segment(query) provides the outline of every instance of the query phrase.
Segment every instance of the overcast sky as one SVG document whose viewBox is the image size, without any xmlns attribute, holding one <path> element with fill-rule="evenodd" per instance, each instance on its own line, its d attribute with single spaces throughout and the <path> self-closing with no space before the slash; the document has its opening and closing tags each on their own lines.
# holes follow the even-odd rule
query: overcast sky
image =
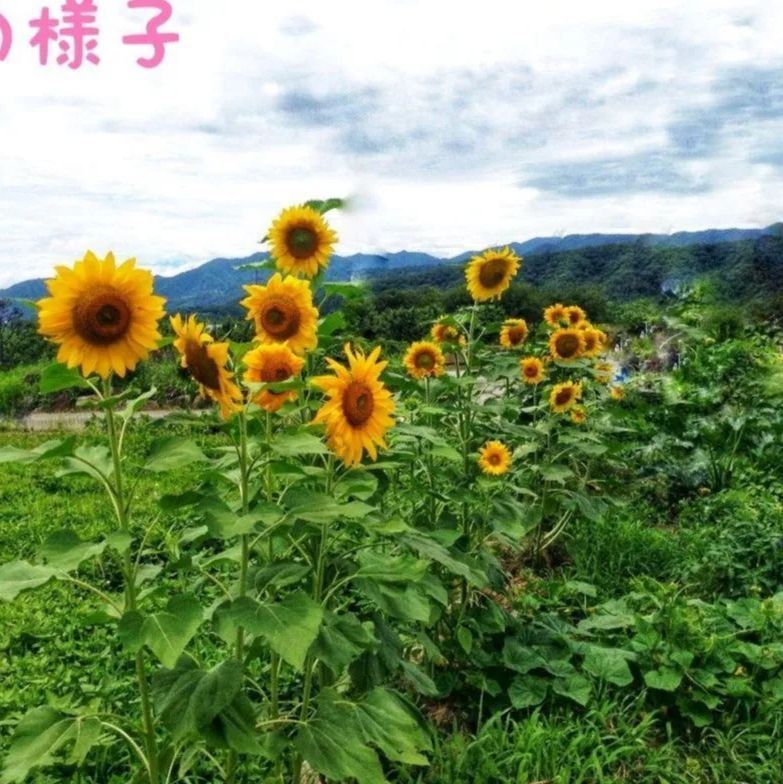
<svg viewBox="0 0 783 784">
<path fill-rule="evenodd" d="M 136 51 L 119 43 L 122 35 L 142 30 L 147 13 L 127 10 L 120 0 L 98 0 L 101 64 L 74 71 L 55 65 L 40 67 L 27 24 L 42 0 L 7 0 L 0 7 L 15 29 L 14 47 L 0 69 L 0 285 L 49 272 L 54 264 L 71 262 L 89 248 L 101 253 L 111 249 L 167 275 L 219 256 L 250 255 L 280 206 L 313 198 L 352 195 L 353 209 L 333 218 L 341 235 L 339 253 L 422 250 L 444 255 L 542 235 L 600 231 L 658 232 L 715 227 L 767 225 L 783 218 L 783 2 L 578 0 L 449 2 L 430 0 L 299 0 L 173 0 L 172 29 L 182 37 L 153 72 L 135 66 Z"/>
</svg>

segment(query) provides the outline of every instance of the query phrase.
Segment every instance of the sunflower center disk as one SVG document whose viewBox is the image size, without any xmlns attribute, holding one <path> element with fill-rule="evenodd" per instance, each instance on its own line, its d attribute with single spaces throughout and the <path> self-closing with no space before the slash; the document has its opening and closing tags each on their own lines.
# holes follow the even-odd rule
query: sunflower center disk
<svg viewBox="0 0 783 784">
<path fill-rule="evenodd" d="M 422 353 L 417 356 L 416 363 L 416 367 L 423 369 L 431 369 L 434 367 L 435 363 L 434 357 L 429 353 Z"/>
<path fill-rule="evenodd" d="M 556 396 L 556 404 L 560 406 L 568 404 L 572 398 L 572 394 L 571 390 L 567 389 L 565 390 L 561 390 Z"/>
<path fill-rule="evenodd" d="M 127 301 L 116 290 L 106 287 L 97 287 L 76 304 L 73 310 L 73 319 L 74 329 L 80 337 L 90 344 L 102 346 L 109 345 L 123 338 L 131 325 L 131 310 Z"/>
<path fill-rule="evenodd" d="M 561 357 L 568 358 L 575 356 L 578 352 L 580 347 L 580 341 L 575 335 L 565 335 L 558 338 L 556 345 L 557 351 Z"/>
<path fill-rule="evenodd" d="M 493 454 L 489 456 L 489 461 L 491 465 L 496 466 L 500 464 L 501 460 L 500 461 L 500 456 L 497 454 Z"/>
<path fill-rule="evenodd" d="M 301 226 L 292 229 L 288 234 L 286 244 L 291 255 L 300 260 L 308 258 L 317 250 L 318 244 L 318 235 L 309 227 Z"/>
<path fill-rule="evenodd" d="M 509 337 L 510 341 L 513 345 L 517 345 L 523 341 L 525 337 L 525 331 L 521 328 L 512 328 L 509 332 Z"/>
<path fill-rule="evenodd" d="M 204 387 L 211 390 L 216 391 L 220 391 L 220 373 L 217 363 L 209 356 L 206 346 L 197 344 L 194 342 L 189 342 L 186 347 L 185 354 L 188 369 L 194 379 Z"/>
<path fill-rule="evenodd" d="M 497 258 L 489 261 L 482 266 L 479 273 L 479 282 L 486 288 L 493 288 L 502 283 L 506 276 L 508 269 L 508 265 L 505 259 Z"/>
<path fill-rule="evenodd" d="M 265 305 L 260 316 L 260 321 L 264 331 L 276 339 L 282 341 L 286 340 L 297 334 L 300 324 L 300 313 L 294 302 L 286 298 L 280 297 L 272 300 Z"/>
<path fill-rule="evenodd" d="M 348 386 L 343 395 L 343 409 L 345 417 L 350 424 L 355 427 L 359 427 L 365 424 L 372 416 L 374 409 L 374 400 L 372 392 L 368 386 L 361 382 L 353 381 Z"/>
<path fill-rule="evenodd" d="M 280 366 L 266 369 L 261 373 L 261 381 L 265 383 L 280 383 L 288 380 L 292 374 L 289 368 L 285 366 Z M 271 394 L 276 395 L 285 393 L 269 389 L 265 390 Z"/>
</svg>

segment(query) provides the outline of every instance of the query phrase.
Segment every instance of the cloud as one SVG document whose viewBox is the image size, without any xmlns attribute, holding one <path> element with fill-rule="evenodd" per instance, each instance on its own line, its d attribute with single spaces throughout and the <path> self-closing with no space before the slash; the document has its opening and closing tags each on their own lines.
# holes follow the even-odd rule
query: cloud
<svg viewBox="0 0 783 784">
<path fill-rule="evenodd" d="M 505 0 L 487 0 L 473 6 L 399 0 L 338 4 L 301 0 L 294 15 L 286 5 L 237 0 L 230 10 L 206 0 L 175 0 L 172 24 L 182 38 L 153 73 L 135 67 L 135 54 L 117 43 L 143 21 L 143 13 L 101 4 L 101 66 L 92 70 L 42 69 L 22 38 L 0 70 L 0 238 L 0 284 L 43 273 L 91 248 L 139 258 L 140 262 L 168 273 L 216 256 L 241 256 L 254 252 L 272 217 L 283 205 L 316 197 L 355 195 L 356 210 L 333 216 L 342 237 L 340 252 L 387 252 L 405 247 L 444 255 L 547 233 L 601 231 L 661 231 L 735 225 L 764 225 L 780 219 L 778 195 L 783 187 L 783 62 L 779 47 L 783 8 L 753 0 L 698 0 L 690 5 L 667 0 L 601 0 L 581 5 L 565 0 L 530 7 Z M 15 29 L 27 23 L 17 11 Z"/>
</svg>

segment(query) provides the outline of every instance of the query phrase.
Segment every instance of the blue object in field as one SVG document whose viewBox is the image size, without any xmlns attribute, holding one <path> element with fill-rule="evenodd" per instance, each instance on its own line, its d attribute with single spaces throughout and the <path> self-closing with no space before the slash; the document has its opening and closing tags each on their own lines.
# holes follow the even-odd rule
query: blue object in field
<svg viewBox="0 0 783 784">
<path fill-rule="evenodd" d="M 614 377 L 614 381 L 620 383 L 625 383 L 630 377 L 630 373 L 627 368 L 620 368 L 616 373 Z"/>
</svg>

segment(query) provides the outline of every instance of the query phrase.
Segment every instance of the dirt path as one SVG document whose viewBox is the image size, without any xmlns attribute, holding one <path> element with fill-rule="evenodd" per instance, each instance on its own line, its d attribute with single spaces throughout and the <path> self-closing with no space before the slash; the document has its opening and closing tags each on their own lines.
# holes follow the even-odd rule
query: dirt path
<svg viewBox="0 0 783 784">
<path fill-rule="evenodd" d="M 98 415 L 94 412 L 82 411 L 84 412 L 48 412 L 32 413 L 14 422 L 23 430 L 36 432 L 55 431 L 82 431 L 90 420 Z M 155 420 L 161 419 L 178 412 L 174 410 L 151 410 L 141 412 L 140 416 L 146 416 Z"/>
</svg>

